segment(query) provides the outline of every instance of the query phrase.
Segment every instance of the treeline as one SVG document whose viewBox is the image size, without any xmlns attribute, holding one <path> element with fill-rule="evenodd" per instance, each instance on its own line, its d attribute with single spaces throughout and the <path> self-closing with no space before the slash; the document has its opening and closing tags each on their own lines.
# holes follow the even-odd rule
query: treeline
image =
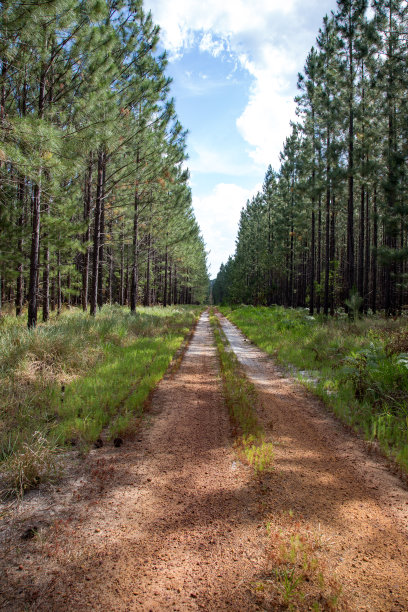
<svg viewBox="0 0 408 612">
<path fill-rule="evenodd" d="M 0 78 L 0 253 L 0 303 L 13 303 L 19 316 L 28 305 L 28 326 L 34 328 L 41 308 L 43 321 L 47 321 L 51 308 L 60 310 L 63 303 L 81 305 L 93 314 L 106 302 L 128 304 L 133 312 L 138 304 L 199 302 L 206 295 L 208 283 L 205 248 L 192 210 L 185 150 L 185 133 L 177 118 L 170 94 L 170 80 L 165 74 L 166 56 L 158 54 L 159 29 L 144 11 L 141 0 L 6 0 L 1 3 Z"/>
<path fill-rule="evenodd" d="M 297 122 L 292 124 L 292 132 L 284 144 L 279 172 L 268 168 L 262 190 L 242 210 L 235 254 L 221 268 L 213 287 L 214 302 L 238 302 L 267 305 L 275 303 L 292 307 L 309 307 L 312 314 L 315 310 L 333 314 L 338 307 L 376 311 L 383 308 L 388 314 L 396 314 L 407 302 L 407 247 L 408 69 L 408 4 L 402 0 L 374 0 L 370 8 L 365 0 L 338 0 L 338 12 L 324 18 L 316 43 L 308 55 L 303 74 L 298 75 Z"/>
</svg>

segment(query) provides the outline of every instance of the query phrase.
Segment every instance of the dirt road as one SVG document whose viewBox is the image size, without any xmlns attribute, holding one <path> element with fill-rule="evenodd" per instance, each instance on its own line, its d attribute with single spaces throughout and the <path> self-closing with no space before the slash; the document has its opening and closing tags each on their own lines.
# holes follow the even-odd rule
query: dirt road
<svg viewBox="0 0 408 612">
<path fill-rule="evenodd" d="M 322 533 L 330 545 L 326 555 L 331 571 L 335 571 L 351 610 L 383 611 L 387 610 L 408 610 L 408 492 L 399 480 L 389 472 L 384 461 L 369 455 L 365 444 L 349 433 L 326 412 L 321 403 L 283 374 L 264 353 L 251 344 L 226 318 L 220 317 L 224 332 L 248 376 L 256 385 L 262 404 L 260 416 L 266 427 L 270 426 L 275 447 L 275 469 L 270 479 L 271 520 L 278 520 L 280 513 L 290 508 L 310 528 Z"/>
<path fill-rule="evenodd" d="M 9 589 L 5 593 L 5 609 L 22 610 L 26 604 L 37 610 L 247 610 L 259 609 L 248 592 L 248 585 L 262 567 L 265 535 L 256 499 L 256 484 L 249 469 L 237 463 L 231 444 L 229 419 L 220 392 L 217 361 L 207 314 L 203 314 L 179 370 L 173 378 L 162 381 L 153 397 L 150 427 L 133 443 L 119 449 L 92 451 L 94 480 L 75 488 L 78 499 L 67 500 L 63 515 L 73 514 L 73 520 L 59 524 L 45 538 L 43 549 L 36 538 L 25 543 L 27 558 L 20 557 L 8 571 Z"/>
<path fill-rule="evenodd" d="M 84 465 L 62 485 L 39 497 L 34 494 L 24 502 L 18 517 L 7 519 L 3 534 L 4 552 L 0 607 L 6 610 L 99 610 L 103 611 L 220 610 L 245 611 L 278 609 L 266 593 L 258 593 L 254 586 L 272 571 L 266 522 L 280 524 L 284 512 L 296 515 L 300 528 L 312 529 L 324 539 L 326 570 L 338 574 L 350 610 L 385 611 L 408 610 L 407 568 L 408 552 L 408 493 L 377 459 L 368 457 L 365 448 L 325 414 L 320 405 L 282 375 L 262 353 L 246 342 L 230 323 L 223 323 L 232 345 L 257 385 L 263 401 L 259 416 L 271 431 L 275 446 L 275 472 L 257 480 L 249 468 L 238 462 L 232 446 L 231 428 L 221 394 L 217 360 L 207 314 L 203 314 L 177 374 L 163 380 L 154 394 L 148 424 L 139 436 L 117 449 L 104 447 L 91 452 Z M 36 538 L 20 539 L 29 525 L 40 526 Z"/>
</svg>

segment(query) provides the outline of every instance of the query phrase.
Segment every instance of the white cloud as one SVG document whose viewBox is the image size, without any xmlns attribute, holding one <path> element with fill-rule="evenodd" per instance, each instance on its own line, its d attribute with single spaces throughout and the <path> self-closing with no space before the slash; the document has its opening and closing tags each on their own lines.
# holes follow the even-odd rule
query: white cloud
<svg viewBox="0 0 408 612">
<path fill-rule="evenodd" d="M 209 148 L 198 143 L 191 142 L 192 153 L 187 165 L 192 172 L 196 174 L 222 174 L 232 176 L 247 176 L 255 174 L 256 170 L 249 162 L 242 163 L 236 162 L 233 158 L 229 156 L 228 151 Z"/>
<path fill-rule="evenodd" d="M 261 189 L 261 185 L 257 185 L 252 189 L 246 189 L 234 184 L 218 183 L 210 194 L 200 197 L 193 195 L 193 204 L 197 221 L 205 238 L 207 248 L 210 252 L 210 274 L 213 278 L 217 273 L 221 264 L 226 262 L 229 256 L 233 254 L 235 249 L 235 239 L 241 210 L 245 205 L 248 199 L 252 197 Z"/>
<path fill-rule="evenodd" d="M 224 51 L 228 49 L 226 42 L 223 40 L 216 40 L 210 32 L 206 32 L 202 37 L 199 46 L 200 51 L 206 51 L 210 53 L 213 57 L 217 57 Z"/>
<path fill-rule="evenodd" d="M 237 128 L 250 147 L 250 154 L 254 162 L 263 166 L 270 163 L 277 168 L 279 161 L 279 155 L 284 139 L 290 133 L 289 120 L 295 118 L 293 97 L 296 92 L 296 82 L 297 72 L 302 70 L 306 55 L 314 41 L 324 13 L 336 5 L 336 0 L 242 0 L 205 0 L 174 0 L 170 3 L 166 0 L 147 0 L 147 6 L 152 9 L 154 19 L 161 25 L 163 43 L 173 57 L 180 57 L 183 51 L 194 46 L 217 57 L 225 52 L 251 74 L 253 79 L 247 106 L 237 121 Z"/>
<path fill-rule="evenodd" d="M 152 10 L 154 20 L 160 25 L 162 42 L 172 58 L 178 58 L 183 51 L 197 45 L 201 51 L 206 51 L 217 57 L 223 52 L 228 52 L 233 55 L 248 54 L 256 61 L 262 58 L 264 42 L 273 39 L 281 39 L 281 25 L 289 22 L 298 0 L 287 0 L 283 3 L 279 0 L 224 0 L 221 4 L 220 0 L 208 0 L 204 3 L 200 0 L 174 0 L 170 3 L 166 0 L 146 0 L 145 5 Z M 317 0 L 305 0 L 309 3 Z"/>
<path fill-rule="evenodd" d="M 291 84 L 287 76 L 287 70 L 292 74 L 296 72 L 296 66 L 292 58 L 288 57 L 288 54 L 270 44 L 265 44 L 263 51 L 264 61 L 260 62 L 250 61 L 246 58 L 241 58 L 241 62 L 254 78 L 250 92 L 249 101 L 241 116 L 236 120 L 237 127 L 243 137 L 254 149 L 249 153 L 255 163 L 266 167 L 272 161 L 276 167 L 284 139 L 289 134 L 289 122 L 295 118 L 295 105 L 291 88 Z"/>
<path fill-rule="evenodd" d="M 232 152 L 230 157 L 226 148 L 215 142 L 212 148 L 199 142 L 190 142 L 191 157 L 188 164 L 194 175 L 208 175 L 208 190 L 215 180 L 222 180 L 221 175 L 246 177 L 247 185 L 260 180 L 252 177 L 263 175 L 268 164 L 279 168 L 279 156 L 284 140 L 290 133 L 289 121 L 295 118 L 293 97 L 296 93 L 297 72 L 302 70 L 308 52 L 315 41 L 324 13 L 336 8 L 336 0 L 221 0 L 145 0 L 145 6 L 152 11 L 154 21 L 160 25 L 162 43 L 169 53 L 170 60 L 180 58 L 185 51 L 194 48 L 220 59 L 228 58 L 235 67 L 225 81 L 227 85 L 237 69 L 245 69 L 253 77 L 246 107 L 235 120 L 237 129 L 247 144 L 248 162 L 235 160 L 241 158 Z M 216 275 L 221 263 L 234 253 L 237 228 L 241 209 L 249 198 L 256 194 L 261 185 L 248 190 L 226 181 L 214 186 L 209 194 L 199 196 L 193 189 L 193 203 L 198 221 L 209 250 L 210 271 L 212 278 Z M 191 93 L 198 96 L 212 88 L 219 88 L 221 82 L 203 78 L 199 80 L 188 77 L 183 85 Z"/>
</svg>

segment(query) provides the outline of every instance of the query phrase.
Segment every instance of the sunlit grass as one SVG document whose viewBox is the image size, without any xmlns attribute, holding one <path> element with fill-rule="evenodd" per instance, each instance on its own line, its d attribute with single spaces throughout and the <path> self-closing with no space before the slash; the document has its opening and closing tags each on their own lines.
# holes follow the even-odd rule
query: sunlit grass
<svg viewBox="0 0 408 612">
<path fill-rule="evenodd" d="M 78 309 L 67 311 L 32 330 L 27 329 L 24 321 L 11 316 L 4 316 L 0 320 L 0 462 L 21 452 L 31 442 L 33 430 L 55 446 L 73 445 L 85 448 L 94 442 L 104 430 L 107 438 L 123 435 L 132 429 L 135 419 L 142 414 L 144 405 L 151 392 L 163 375 L 198 316 L 200 309 L 192 307 L 139 308 L 136 314 L 131 314 L 128 309 L 106 306 L 93 318 Z"/>
<path fill-rule="evenodd" d="M 242 306 L 237 308 L 220 308 L 221 312 L 240 328 L 249 339 L 292 371 L 307 387 L 324 400 L 340 419 L 360 432 L 369 440 L 377 440 L 386 453 L 393 456 L 408 472 L 408 327 L 406 319 L 391 320 L 378 317 L 367 317 L 353 321 L 343 316 L 336 318 L 310 317 L 306 309 L 294 309 Z"/>
</svg>

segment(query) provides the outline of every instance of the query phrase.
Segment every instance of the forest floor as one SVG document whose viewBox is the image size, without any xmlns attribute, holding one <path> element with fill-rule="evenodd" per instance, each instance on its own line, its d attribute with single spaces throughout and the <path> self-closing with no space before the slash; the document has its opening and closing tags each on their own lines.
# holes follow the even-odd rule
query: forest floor
<svg viewBox="0 0 408 612">
<path fill-rule="evenodd" d="M 259 394 L 258 416 L 274 442 L 275 461 L 273 471 L 256 476 L 251 468 L 238 460 L 220 385 L 217 357 L 207 313 L 203 313 L 179 370 L 161 381 L 153 395 L 150 410 L 139 433 L 118 448 L 103 446 L 81 461 L 72 459 L 66 477 L 59 485 L 28 493 L 18 508 L 4 506 L 0 534 L 2 551 L 0 587 L 0 610 L 46 610 L 157 611 L 166 610 L 316 610 L 387 611 L 408 610 L 408 491 L 378 456 L 369 454 L 366 446 L 327 413 L 321 403 L 287 377 L 223 317 L 223 329 Z M 308 567 L 303 584 L 295 580 L 298 562 Z M 320 595 L 310 591 L 314 570 L 320 581 Z"/>
</svg>

